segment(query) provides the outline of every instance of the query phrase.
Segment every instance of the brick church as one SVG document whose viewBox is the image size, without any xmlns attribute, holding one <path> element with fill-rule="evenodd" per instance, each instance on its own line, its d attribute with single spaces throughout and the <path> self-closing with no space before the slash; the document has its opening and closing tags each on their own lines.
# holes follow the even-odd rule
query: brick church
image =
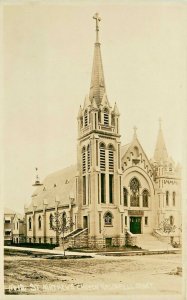
<svg viewBox="0 0 187 300">
<path fill-rule="evenodd" d="M 177 226 L 173 236 L 177 236 L 181 223 L 181 169 L 168 154 L 160 122 L 154 155 L 152 159 L 148 158 L 138 139 L 135 127 L 131 143 L 121 146 L 119 121 L 120 115 L 116 102 L 112 107 L 108 98 L 105 83 L 101 52 L 101 45 L 99 39 L 99 27 L 100 17 L 96 13 L 94 17 L 96 24 L 96 40 L 94 46 L 94 54 L 89 93 L 79 110 L 77 120 L 78 131 L 77 148 L 77 165 L 71 166 L 62 170 L 49 175 L 40 183 L 38 178 L 36 182 L 37 187 L 33 194 L 30 205 L 25 206 L 26 236 L 27 242 L 34 243 L 56 243 L 56 232 L 52 229 L 51 218 L 56 211 L 62 214 L 64 219 L 69 218 L 73 220 L 71 231 L 66 233 L 66 244 L 77 247 L 92 247 L 121 246 L 126 244 L 127 234 L 131 236 L 139 234 L 162 234 L 159 230 L 159 226 L 163 220 L 167 218 L 171 225 Z"/>
</svg>

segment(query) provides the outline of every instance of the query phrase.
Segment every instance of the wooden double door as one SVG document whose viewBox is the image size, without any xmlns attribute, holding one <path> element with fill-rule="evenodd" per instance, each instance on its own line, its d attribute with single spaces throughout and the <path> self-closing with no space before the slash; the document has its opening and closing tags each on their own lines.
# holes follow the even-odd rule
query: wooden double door
<svg viewBox="0 0 187 300">
<path fill-rule="evenodd" d="M 140 234 L 141 232 L 141 224 L 142 218 L 140 217 L 132 216 L 134 217 L 130 217 L 130 232 L 134 234 Z"/>
</svg>

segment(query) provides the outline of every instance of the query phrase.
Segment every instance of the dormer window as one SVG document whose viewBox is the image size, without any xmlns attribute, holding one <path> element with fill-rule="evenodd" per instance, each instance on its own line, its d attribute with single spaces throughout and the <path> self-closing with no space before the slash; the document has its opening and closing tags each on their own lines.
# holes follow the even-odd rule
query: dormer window
<svg viewBox="0 0 187 300">
<path fill-rule="evenodd" d="M 109 112 L 107 108 L 105 108 L 104 111 L 104 125 L 108 126 L 109 124 Z"/>
<path fill-rule="evenodd" d="M 85 110 L 84 115 L 84 126 L 87 127 L 88 125 L 88 114 L 87 110 Z"/>
</svg>

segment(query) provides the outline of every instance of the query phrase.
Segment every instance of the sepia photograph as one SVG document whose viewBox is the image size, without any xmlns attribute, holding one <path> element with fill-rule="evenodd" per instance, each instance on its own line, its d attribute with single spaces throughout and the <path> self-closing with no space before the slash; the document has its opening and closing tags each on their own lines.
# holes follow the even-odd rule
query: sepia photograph
<svg viewBox="0 0 187 300">
<path fill-rule="evenodd" d="M 186 299 L 186 212 L 185 167 L 186 161 L 187 63 L 187 4 L 183 1 L 38 1 L 23 1 L 3 1 L 3 76 L 2 129 L 3 134 L 2 157 L 2 218 L 3 222 L 2 251 L 3 278 L 1 288 L 3 298 L 34 296 L 92 297 L 134 299 Z"/>
</svg>

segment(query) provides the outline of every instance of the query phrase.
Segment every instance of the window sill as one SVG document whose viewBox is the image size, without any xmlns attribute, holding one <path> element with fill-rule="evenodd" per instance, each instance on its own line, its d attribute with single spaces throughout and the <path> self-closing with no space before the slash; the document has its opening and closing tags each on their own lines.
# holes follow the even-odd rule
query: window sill
<svg viewBox="0 0 187 300">
<path fill-rule="evenodd" d="M 113 227 L 113 225 L 104 225 L 104 227 Z"/>
</svg>

